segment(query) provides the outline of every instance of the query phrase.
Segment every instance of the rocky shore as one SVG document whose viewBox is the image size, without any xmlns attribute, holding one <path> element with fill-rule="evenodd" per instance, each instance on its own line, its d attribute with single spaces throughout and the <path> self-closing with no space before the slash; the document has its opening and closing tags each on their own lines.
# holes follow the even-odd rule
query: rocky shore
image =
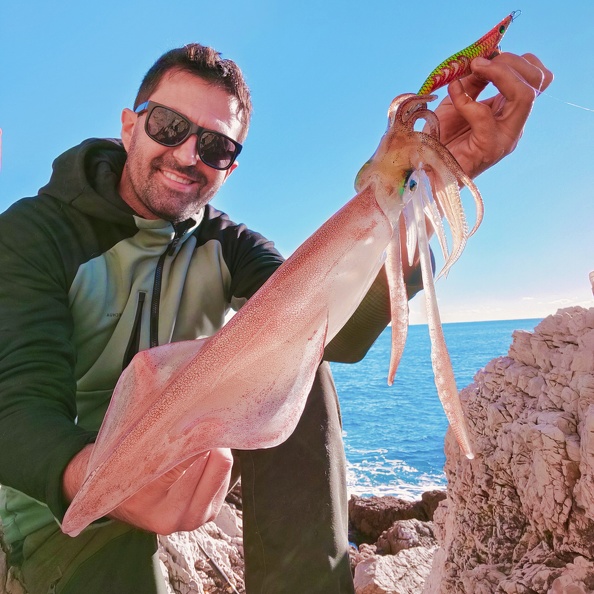
<svg viewBox="0 0 594 594">
<path fill-rule="evenodd" d="M 508 356 L 492 360 L 461 394 L 477 456 L 473 461 L 462 457 L 449 431 L 445 441 L 448 496 L 435 513 L 436 533 L 440 546 L 424 590 L 426 594 L 477 593 L 533 594 L 589 594 L 594 592 L 594 310 L 574 307 L 559 311 L 543 320 L 532 333 L 516 331 Z"/>
<path fill-rule="evenodd" d="M 352 496 L 349 502 L 351 538 L 358 546 L 351 547 L 351 561 L 358 592 L 365 594 L 377 594 L 385 592 L 419 592 L 430 572 L 432 559 L 437 547 L 431 518 L 438 505 L 446 496 L 445 492 L 433 491 L 423 495 L 422 501 L 407 502 L 394 497 L 363 498 Z M 241 503 L 237 501 L 225 503 L 223 511 L 216 520 L 191 533 L 183 533 L 160 538 L 162 568 L 169 580 L 171 594 L 180 594 L 244 592 L 241 532 Z M 394 587 L 396 581 L 401 583 Z"/>
<path fill-rule="evenodd" d="M 474 383 L 463 390 L 461 395 L 476 453 L 474 461 L 462 456 L 450 431 L 445 442 L 448 491 L 425 493 L 421 501 L 410 503 L 391 497 L 360 498 L 353 496 L 349 502 L 351 557 L 357 594 L 594 594 L 594 311 L 576 307 L 562 310 L 544 320 L 531 332 L 515 331 L 508 355 L 494 360 L 476 374 Z M 241 498 L 234 492 L 216 520 L 193 532 L 160 537 L 160 559 L 172 594 L 244 593 L 241 530 Z M 0 593 L 24 594 L 22 589 L 0 553 Z"/>
<path fill-rule="evenodd" d="M 351 561 L 358 594 L 403 593 L 420 592 L 430 572 L 433 557 L 438 547 L 432 519 L 440 501 L 446 498 L 446 491 L 432 491 L 422 495 L 421 501 L 411 502 L 388 496 L 367 498 L 352 496 L 349 502 Z M 235 489 L 229 496 L 216 520 L 206 524 L 197 530 L 159 537 L 159 552 L 162 571 L 167 580 L 169 594 L 244 594 L 244 568 L 242 538 L 242 515 L 240 489 Z M 26 594 L 13 569 L 9 569 L 4 551 L 0 548 L 0 594 Z"/>
</svg>

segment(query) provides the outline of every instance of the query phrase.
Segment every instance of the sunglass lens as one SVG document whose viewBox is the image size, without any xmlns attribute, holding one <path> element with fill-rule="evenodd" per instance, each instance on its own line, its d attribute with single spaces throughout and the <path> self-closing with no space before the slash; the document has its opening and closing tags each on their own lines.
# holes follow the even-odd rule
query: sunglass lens
<svg viewBox="0 0 594 594">
<path fill-rule="evenodd" d="M 186 138 L 190 128 L 190 122 L 178 114 L 166 108 L 157 106 L 153 109 L 147 122 L 147 131 L 152 138 L 163 145 L 170 146 L 175 146 L 181 143 Z"/>
<path fill-rule="evenodd" d="M 225 169 L 229 167 L 233 160 L 235 155 L 236 149 L 235 145 L 228 139 L 221 135 L 210 131 L 205 131 L 200 135 L 199 150 L 198 150 L 201 160 L 206 164 L 217 169 Z"/>
</svg>

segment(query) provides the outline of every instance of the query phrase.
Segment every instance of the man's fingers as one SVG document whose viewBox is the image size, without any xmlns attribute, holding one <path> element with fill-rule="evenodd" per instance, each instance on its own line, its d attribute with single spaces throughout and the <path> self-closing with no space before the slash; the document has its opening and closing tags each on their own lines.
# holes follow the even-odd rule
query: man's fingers
<svg viewBox="0 0 594 594">
<path fill-rule="evenodd" d="M 467 94 L 475 99 L 489 82 L 494 84 L 507 100 L 513 99 L 519 92 L 524 97 L 527 87 L 537 94 L 547 88 L 553 78 L 552 74 L 534 54 L 526 54 L 519 56 L 511 53 L 503 52 L 491 60 L 480 58 L 474 59 L 471 64 L 473 74 L 461 80 Z"/>
<path fill-rule="evenodd" d="M 476 100 L 480 94 L 488 85 L 490 81 L 474 72 L 451 84 L 459 83 L 465 93 L 474 100 Z"/>
<path fill-rule="evenodd" d="M 156 479 L 163 484 L 167 489 L 171 489 L 176 483 L 186 472 L 191 467 L 193 467 L 193 474 L 195 475 L 201 467 L 204 468 L 208 461 L 208 456 L 209 452 L 203 452 L 199 454 L 191 457 L 177 465 L 172 469 L 165 473 L 160 478 Z"/>
<path fill-rule="evenodd" d="M 179 521 L 178 530 L 192 530 L 213 519 L 218 513 L 226 496 L 233 464 L 233 458 L 230 450 L 225 448 L 218 448 L 201 454 L 193 459 L 192 463 L 186 467 L 177 480 L 169 489 L 167 496 L 167 505 L 177 510 Z"/>
<path fill-rule="evenodd" d="M 498 89 L 500 94 L 491 99 L 491 106 L 494 116 L 503 126 L 502 132 L 508 137 L 511 145 L 509 149 L 511 150 L 521 135 L 536 98 L 541 91 L 546 88 L 552 79 L 552 74 L 546 70 L 538 58 L 530 54 L 519 56 L 507 53 L 503 53 L 491 61 L 474 60 L 472 64 L 473 70 L 491 81 Z"/>
<path fill-rule="evenodd" d="M 466 93 L 466 89 L 460 81 L 454 81 L 448 88 L 448 92 L 454 106 L 458 112 L 462 115 L 467 125 L 457 131 L 459 136 L 472 128 L 474 135 L 480 138 L 492 138 L 495 132 L 495 121 L 492 115 L 490 107 L 482 103 L 475 101 L 471 96 Z"/>
<path fill-rule="evenodd" d="M 553 81 L 554 77 L 553 73 L 544 66 L 540 59 L 533 54 L 527 53 L 522 56 L 527 62 L 535 67 L 541 74 L 541 81 L 538 87 L 533 83 L 533 87 L 537 89 L 540 92 L 544 91 L 551 83 Z"/>
<path fill-rule="evenodd" d="M 192 526 L 190 530 L 197 526 L 215 519 L 223 504 L 229 488 L 233 458 L 230 449 L 220 448 L 211 450 L 208 462 L 196 487 L 188 509 L 187 523 Z"/>
<path fill-rule="evenodd" d="M 505 99 L 507 104 L 511 104 L 508 111 L 520 105 L 520 112 L 529 111 L 522 115 L 526 118 L 536 97 L 541 92 L 549 85 L 552 79 L 552 74 L 544 66 L 537 57 L 529 53 L 522 56 L 507 53 L 503 53 L 492 60 L 475 59 L 471 65 L 473 72 L 493 83 Z"/>
</svg>

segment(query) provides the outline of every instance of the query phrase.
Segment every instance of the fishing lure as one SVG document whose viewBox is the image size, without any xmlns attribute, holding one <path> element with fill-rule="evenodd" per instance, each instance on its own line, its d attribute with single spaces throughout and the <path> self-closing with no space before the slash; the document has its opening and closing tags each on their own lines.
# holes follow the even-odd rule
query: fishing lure
<svg viewBox="0 0 594 594">
<path fill-rule="evenodd" d="M 476 42 L 449 57 L 433 70 L 419 90 L 418 95 L 430 94 L 453 81 L 471 73 L 470 64 L 473 59 L 480 57 L 489 59 L 496 55 L 496 51 L 500 42 L 512 21 L 521 13 L 515 10 Z"/>
</svg>

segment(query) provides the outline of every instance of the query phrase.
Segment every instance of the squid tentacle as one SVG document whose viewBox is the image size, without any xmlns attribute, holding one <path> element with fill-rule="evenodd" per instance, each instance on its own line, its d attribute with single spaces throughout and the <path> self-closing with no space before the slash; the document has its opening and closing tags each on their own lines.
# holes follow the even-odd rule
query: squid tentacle
<svg viewBox="0 0 594 594">
<path fill-rule="evenodd" d="M 399 225 L 396 225 L 390 242 L 386 251 L 386 267 L 390 298 L 391 318 L 393 322 L 399 320 L 408 319 L 408 297 L 403 275 L 400 234 Z M 408 324 L 392 323 L 391 328 L 391 351 L 388 375 L 388 385 L 392 386 L 396 371 L 404 350 L 407 336 Z"/>
<path fill-rule="evenodd" d="M 475 224 L 468 234 L 469 237 L 474 234 L 482 222 L 484 214 L 484 204 L 479 191 L 471 178 L 467 175 L 453 156 L 439 141 L 439 139 L 428 134 L 420 133 L 423 134 L 422 142 L 432 148 L 437 158 L 442 165 L 441 171 L 449 171 L 455 177 L 459 184 L 467 187 L 470 191 L 473 197 L 475 204 L 477 210 Z"/>
<path fill-rule="evenodd" d="M 455 180 L 449 179 L 446 182 L 441 175 L 437 175 L 435 181 L 434 189 L 438 200 L 443 206 L 446 217 L 450 224 L 450 229 L 452 237 L 452 249 L 439 275 L 445 277 L 453 264 L 457 261 L 465 247 L 468 234 L 468 228 L 462 204 L 455 184 Z"/>
<path fill-rule="evenodd" d="M 445 261 L 449 261 L 450 255 L 446 234 L 441 214 L 435 201 L 431 190 L 429 178 L 424 177 L 419 181 L 426 186 L 425 191 L 421 194 L 424 214 L 431 225 L 437 237 Z"/>
<path fill-rule="evenodd" d="M 373 187 L 380 204 L 386 189 L 398 171 L 393 158 L 397 151 L 406 152 L 408 162 L 402 194 L 402 206 L 396 220 L 403 219 L 406 232 L 406 247 L 410 264 L 418 247 L 432 349 L 432 361 L 438 393 L 453 431 L 465 455 L 472 459 L 473 454 L 438 311 L 426 226 L 434 227 L 445 261 L 438 278 L 445 275 L 460 256 L 470 235 L 476 231 L 483 218 L 484 208 L 480 192 L 446 148 L 439 141 L 439 127 L 436 117 L 425 105 L 435 97 L 404 95 L 395 99 L 390 106 L 388 129 L 377 150 L 357 178 L 356 187 Z M 476 207 L 476 223 L 469 232 L 459 189 L 463 184 L 470 188 Z M 402 352 L 401 343 L 393 338 L 392 353 L 388 383 L 392 381 L 396 363 Z M 398 325 L 407 325 L 407 310 L 392 306 L 392 329 Z M 452 248 L 449 252 L 442 218 L 448 223 L 452 239 Z M 426 122 L 423 132 L 414 131 L 414 126 L 420 118 Z M 391 205 L 382 205 L 388 213 Z M 394 248 L 390 245 L 389 252 L 395 254 Z M 416 192 L 411 190 L 411 181 L 415 188 Z M 400 225 L 396 221 L 394 230 Z M 393 240 L 399 236 L 394 232 Z M 389 270 L 389 276 L 396 273 Z"/>
<path fill-rule="evenodd" d="M 426 185 L 421 181 L 426 175 L 422 170 L 414 171 L 409 180 L 407 186 L 413 194 L 412 201 L 414 208 L 419 240 L 418 244 L 419 249 L 428 324 L 432 348 L 431 357 L 438 394 L 447 417 L 463 452 L 470 460 L 474 455 L 459 398 L 453 370 L 445 341 L 438 308 L 433 278 L 429 245 L 425 225 L 425 218 L 422 207 L 422 198 Z"/>
</svg>

